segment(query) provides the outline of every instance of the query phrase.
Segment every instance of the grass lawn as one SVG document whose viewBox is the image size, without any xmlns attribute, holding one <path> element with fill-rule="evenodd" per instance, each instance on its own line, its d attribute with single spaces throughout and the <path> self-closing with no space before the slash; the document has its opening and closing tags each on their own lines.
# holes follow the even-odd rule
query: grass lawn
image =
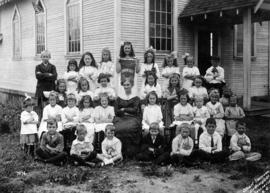
<svg viewBox="0 0 270 193">
<path fill-rule="evenodd" d="M 221 165 L 201 165 L 195 168 L 156 167 L 149 165 L 142 165 L 133 161 L 125 161 L 121 164 L 116 166 L 109 166 L 102 168 L 75 167 L 67 165 L 61 167 L 35 162 L 31 158 L 26 156 L 20 149 L 19 142 L 19 131 L 0 135 L 0 192 L 7 193 L 15 192 L 44 193 L 57 193 L 61 192 L 70 193 L 85 192 L 104 193 L 115 192 L 132 193 L 153 192 L 172 193 L 176 192 L 191 193 L 214 193 L 239 192 L 251 183 L 254 177 L 262 175 L 265 171 L 269 169 L 270 147 L 270 118 L 259 117 L 250 117 L 246 118 L 247 124 L 249 128 L 247 132 L 252 141 L 253 149 L 262 153 L 263 157 L 261 161 L 246 165 L 243 163 L 228 163 Z"/>
</svg>

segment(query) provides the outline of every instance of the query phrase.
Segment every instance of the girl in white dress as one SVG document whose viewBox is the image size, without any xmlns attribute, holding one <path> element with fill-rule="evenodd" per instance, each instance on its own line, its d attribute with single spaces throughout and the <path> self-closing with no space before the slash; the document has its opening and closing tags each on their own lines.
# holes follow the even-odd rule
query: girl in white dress
<svg viewBox="0 0 270 193">
<path fill-rule="evenodd" d="M 78 90 L 77 88 L 78 92 L 76 98 L 77 98 L 77 102 L 79 102 L 83 96 L 88 95 L 91 97 L 92 100 L 94 96 L 93 92 L 90 91 L 90 85 L 88 81 L 86 80 L 88 79 L 86 79 L 82 77 L 83 78 L 80 78 L 78 85 Z"/>
<path fill-rule="evenodd" d="M 188 65 L 184 67 L 183 70 L 182 77 L 183 75 L 183 88 L 187 89 L 188 91 L 192 85 L 193 82 L 196 76 L 200 75 L 199 69 L 195 66 L 194 65 L 194 60 L 192 56 L 187 56 L 186 61 L 186 65 Z"/>
<path fill-rule="evenodd" d="M 93 100 L 96 101 L 100 100 L 100 95 L 104 93 L 106 93 L 108 96 L 110 101 L 114 101 L 116 97 L 116 95 L 114 89 L 110 87 L 110 79 L 108 75 L 103 73 L 101 73 L 98 78 L 98 82 L 100 85 L 100 87 L 96 89 L 94 93 L 94 97 Z"/>
<path fill-rule="evenodd" d="M 43 112 L 42 119 L 38 130 L 38 134 L 39 138 L 41 138 L 43 133 L 47 132 L 47 120 L 52 118 L 56 119 L 58 123 L 57 128 L 57 132 L 62 131 L 62 123 L 61 119 L 62 113 L 62 107 L 56 104 L 56 103 L 58 99 L 58 95 L 55 91 L 51 91 L 49 94 L 49 104 L 44 107 Z"/>
<path fill-rule="evenodd" d="M 94 117 L 94 112 L 93 103 L 91 98 L 89 95 L 84 95 L 79 103 L 79 111 L 80 109 L 79 116 L 79 123 L 85 125 L 87 132 L 86 138 L 92 143 L 93 143 L 94 139 L 95 132 Z"/>
<path fill-rule="evenodd" d="M 66 87 L 67 93 L 75 93 L 75 92 L 77 89 L 77 87 L 79 79 L 79 74 L 78 72 L 79 70 L 77 62 L 75 59 L 70 59 L 72 60 L 69 60 L 67 68 L 67 72 L 65 72 L 63 78 L 66 80 L 67 84 L 67 89 Z"/>
<path fill-rule="evenodd" d="M 192 102 L 194 102 L 194 99 L 198 96 L 203 97 L 204 101 L 207 101 L 208 97 L 208 93 L 206 88 L 202 86 L 203 80 L 201 76 L 199 75 L 200 76 L 196 76 L 194 80 L 194 87 L 193 85 L 190 89 L 189 87 L 189 96 Z"/>
<path fill-rule="evenodd" d="M 142 86 L 140 94 L 140 98 L 143 100 L 145 99 L 146 95 L 152 91 L 155 91 L 159 99 L 160 98 L 162 97 L 162 92 L 161 87 L 157 81 L 157 78 L 155 73 L 153 72 L 148 72 L 146 76 L 145 84 Z"/>
<path fill-rule="evenodd" d="M 162 76 L 164 78 L 163 87 L 162 87 L 164 91 L 168 86 L 169 84 L 169 79 L 172 74 L 176 73 L 180 75 L 180 69 L 177 63 L 176 53 L 172 52 L 171 54 L 166 56 L 164 59 L 163 65 Z"/>
<path fill-rule="evenodd" d="M 98 75 L 98 68 L 95 60 L 91 52 L 85 52 L 82 56 L 79 65 L 79 75 L 82 77 L 86 78 L 89 82 L 89 83 L 91 90 L 93 90 L 97 87 L 97 83 L 96 83 Z"/>
<path fill-rule="evenodd" d="M 158 66 L 155 62 L 155 49 L 152 48 L 152 46 L 146 50 L 144 54 L 144 62 L 145 63 L 141 64 L 140 74 L 142 77 L 142 83 L 144 83 L 148 72 L 152 72 L 155 73 L 156 77 L 159 78 L 160 78 L 160 72 Z"/>
</svg>

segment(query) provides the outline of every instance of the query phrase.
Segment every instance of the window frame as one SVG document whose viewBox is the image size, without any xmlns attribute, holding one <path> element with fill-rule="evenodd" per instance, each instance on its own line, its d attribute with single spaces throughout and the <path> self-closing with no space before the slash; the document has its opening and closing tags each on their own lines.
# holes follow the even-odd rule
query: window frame
<svg viewBox="0 0 270 193">
<path fill-rule="evenodd" d="M 234 25 L 234 51 L 233 55 L 234 53 L 234 58 L 238 59 L 242 59 L 243 57 L 243 55 L 238 55 L 238 47 L 237 43 L 238 33 L 238 27 L 239 23 L 238 25 Z M 256 23 L 252 23 L 252 24 L 254 31 L 253 38 L 252 37 L 251 41 L 253 40 L 253 47 L 251 47 L 252 50 L 251 51 L 253 50 L 253 54 L 252 55 L 252 51 L 251 54 L 252 59 L 256 58 L 257 54 L 257 45 L 256 41 L 257 27 Z"/>
<path fill-rule="evenodd" d="M 65 50 L 66 56 L 64 56 L 68 58 L 71 57 L 71 58 L 80 56 L 83 52 L 83 30 L 82 13 L 82 0 L 77 0 L 77 2 L 69 4 L 69 1 L 71 0 L 65 0 L 64 3 L 64 14 L 65 26 L 64 24 L 65 31 L 64 35 L 65 41 Z M 69 49 L 69 38 L 68 40 L 69 34 L 68 35 L 69 30 L 68 11 L 68 6 L 73 5 L 75 4 L 79 4 L 79 16 L 80 16 L 79 20 L 80 30 L 80 51 L 78 52 L 70 52 Z"/>
<path fill-rule="evenodd" d="M 21 31 L 21 17 L 20 13 L 16 4 L 15 5 L 13 11 L 11 20 L 12 28 L 12 57 L 13 60 L 21 60 L 22 58 L 22 48 Z M 18 37 L 19 41 L 18 43 L 20 50 L 18 54 L 15 53 L 15 37 L 14 35 L 16 30 L 14 28 L 14 18 L 16 12 L 18 16 L 18 27 L 19 29 L 17 33 L 18 33 Z"/>
</svg>

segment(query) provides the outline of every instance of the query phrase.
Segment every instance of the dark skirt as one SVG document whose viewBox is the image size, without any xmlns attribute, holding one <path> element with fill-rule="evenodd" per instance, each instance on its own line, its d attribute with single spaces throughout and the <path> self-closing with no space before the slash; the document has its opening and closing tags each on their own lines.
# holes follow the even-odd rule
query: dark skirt
<svg viewBox="0 0 270 193">
<path fill-rule="evenodd" d="M 124 116 L 122 117 L 115 117 L 114 121 L 113 122 L 116 128 L 116 132 L 115 133 L 116 137 L 120 139 L 122 143 L 122 149 L 123 155 L 129 158 L 133 158 L 139 151 L 140 150 L 141 136 L 141 130 L 142 126 L 141 125 L 141 121 L 139 118 L 132 116 Z"/>
</svg>

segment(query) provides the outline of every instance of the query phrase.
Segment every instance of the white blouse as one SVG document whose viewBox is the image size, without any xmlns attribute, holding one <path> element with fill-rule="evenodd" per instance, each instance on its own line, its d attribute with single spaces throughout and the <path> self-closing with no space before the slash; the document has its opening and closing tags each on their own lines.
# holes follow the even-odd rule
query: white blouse
<svg viewBox="0 0 270 193">
<path fill-rule="evenodd" d="M 26 123 L 24 122 L 30 119 L 34 119 L 32 120 L 38 122 L 38 116 L 36 112 L 34 111 L 29 112 L 25 111 L 24 110 L 21 114 L 20 121 L 21 119 L 21 129 L 20 134 L 33 134 L 37 133 L 37 124 L 32 124 Z"/>
</svg>

